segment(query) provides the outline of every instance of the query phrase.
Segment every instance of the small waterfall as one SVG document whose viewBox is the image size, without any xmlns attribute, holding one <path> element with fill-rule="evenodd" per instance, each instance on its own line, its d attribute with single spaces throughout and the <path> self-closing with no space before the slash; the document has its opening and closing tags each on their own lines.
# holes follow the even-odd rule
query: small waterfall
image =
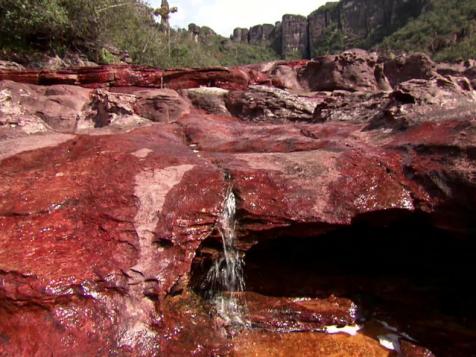
<svg viewBox="0 0 476 357">
<path fill-rule="evenodd" d="M 245 303 L 233 293 L 245 291 L 245 284 L 243 270 L 244 261 L 241 253 L 235 249 L 236 229 L 236 199 L 234 194 L 230 188 L 225 200 L 222 214 L 219 221 L 219 231 L 222 237 L 223 249 L 222 256 L 212 266 L 207 274 L 204 284 L 208 290 L 207 295 L 214 303 L 218 314 L 224 321 L 227 326 L 234 327 L 240 327 L 246 325 L 244 317 Z"/>
</svg>

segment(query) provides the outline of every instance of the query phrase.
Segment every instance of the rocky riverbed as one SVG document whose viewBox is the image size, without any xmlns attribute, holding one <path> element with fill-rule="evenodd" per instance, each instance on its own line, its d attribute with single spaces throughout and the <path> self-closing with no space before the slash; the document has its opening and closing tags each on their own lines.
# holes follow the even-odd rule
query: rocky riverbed
<svg viewBox="0 0 476 357">
<path fill-rule="evenodd" d="M 472 62 L 456 64 L 435 63 L 419 54 L 388 58 L 357 50 L 307 61 L 277 62 L 234 68 L 183 69 L 164 70 L 130 66 L 75 68 L 58 72 L 21 70 L 13 65 L 0 72 L 0 356 L 476 356 L 475 262 L 476 252 L 476 68 Z M 240 304 L 241 323 L 232 324 L 212 300 L 217 293 L 224 300 Z M 230 195 L 234 197 L 233 220 L 222 226 Z M 210 283 L 210 269 L 219 262 L 226 273 Z M 241 271 L 230 270 L 229 248 Z M 243 285 L 229 283 L 233 276 L 242 279 Z M 224 252 L 224 235 L 231 239 Z"/>
</svg>

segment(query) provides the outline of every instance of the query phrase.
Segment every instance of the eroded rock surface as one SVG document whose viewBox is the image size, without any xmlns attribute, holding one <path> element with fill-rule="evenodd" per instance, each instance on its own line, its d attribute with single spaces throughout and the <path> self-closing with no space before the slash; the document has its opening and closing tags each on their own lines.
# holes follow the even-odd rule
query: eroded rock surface
<svg viewBox="0 0 476 357">
<path fill-rule="evenodd" d="M 470 356 L 474 351 L 475 317 L 473 287 L 474 249 L 476 193 L 476 144 L 475 93 L 462 65 L 445 72 L 421 59 L 395 63 L 358 51 L 315 61 L 280 62 L 232 69 L 162 70 L 120 66 L 89 68 L 59 72 L 3 71 L 0 77 L 0 154 L 0 356 L 65 355 L 131 356 L 294 355 L 297 345 L 303 355 L 334 354 L 388 356 L 396 355 L 387 348 L 393 340 L 404 356 Z M 224 253 L 219 228 L 226 198 L 232 191 L 236 199 L 236 246 L 246 261 L 247 325 L 231 334 L 201 288 L 209 267 Z M 321 332 L 327 325 L 366 325 L 357 336 L 327 335 Z M 372 329 L 372 323 L 386 328 Z"/>
</svg>

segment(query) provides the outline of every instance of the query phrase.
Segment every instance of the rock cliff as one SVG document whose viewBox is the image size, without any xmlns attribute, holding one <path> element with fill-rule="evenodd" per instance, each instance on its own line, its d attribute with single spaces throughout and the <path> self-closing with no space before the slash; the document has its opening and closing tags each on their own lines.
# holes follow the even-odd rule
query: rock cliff
<svg viewBox="0 0 476 357">
<path fill-rule="evenodd" d="M 307 58 L 331 52 L 335 52 L 349 48 L 369 48 L 377 44 L 385 37 L 404 25 L 411 19 L 419 16 L 427 3 L 427 0 L 342 0 L 338 2 L 330 2 L 310 14 L 307 18 L 295 15 L 283 15 L 282 26 L 273 30 L 277 33 L 279 30 L 282 40 L 280 46 L 277 50 L 284 58 Z M 268 39 L 264 32 L 269 34 L 273 32 L 270 25 L 258 25 L 249 30 L 248 42 L 254 44 L 267 44 L 262 38 Z M 242 29 L 236 29 L 232 38 L 236 41 L 247 41 Z M 277 34 L 270 37 L 276 38 Z"/>
</svg>

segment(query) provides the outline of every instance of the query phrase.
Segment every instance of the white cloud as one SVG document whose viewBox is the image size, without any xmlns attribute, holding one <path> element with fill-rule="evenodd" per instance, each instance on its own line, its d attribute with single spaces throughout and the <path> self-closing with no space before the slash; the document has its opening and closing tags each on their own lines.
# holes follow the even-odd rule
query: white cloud
<svg viewBox="0 0 476 357">
<path fill-rule="evenodd" d="M 206 0 L 169 0 L 170 6 L 178 6 L 179 12 L 171 16 L 171 25 L 175 27 L 180 27 L 187 28 L 188 24 L 193 22 L 201 26 L 207 25 L 224 36 L 229 36 L 235 27 L 250 27 L 258 24 L 269 23 L 273 24 L 277 21 L 280 21 L 283 15 L 287 13 L 304 15 L 306 16 L 329 0 L 320 0 L 314 1 L 300 0 Z M 161 0 L 150 0 L 151 5 L 156 6 L 160 6 Z"/>
</svg>

